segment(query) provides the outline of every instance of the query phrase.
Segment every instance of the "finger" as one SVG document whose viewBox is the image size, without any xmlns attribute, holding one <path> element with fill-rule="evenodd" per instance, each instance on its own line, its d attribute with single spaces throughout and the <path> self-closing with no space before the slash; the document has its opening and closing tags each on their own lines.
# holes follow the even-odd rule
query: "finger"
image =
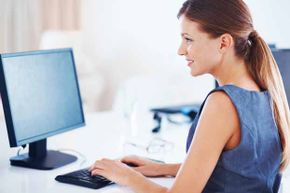
<svg viewBox="0 0 290 193">
<path fill-rule="evenodd" d="M 128 165 L 126 166 L 137 167 L 141 165 L 141 164 L 136 161 L 130 160 L 131 161 L 128 160 L 126 161 L 122 161 L 121 163 Z"/>
<path fill-rule="evenodd" d="M 114 166 L 119 164 L 120 163 L 122 162 L 118 161 L 117 161 L 109 159 L 104 158 L 104 159 L 96 161 L 96 162 L 93 167 L 92 169 L 96 168 L 106 170 L 108 168 L 112 168 Z"/>
<path fill-rule="evenodd" d="M 105 171 L 101 169 L 95 168 L 97 169 L 93 169 L 91 172 L 92 177 L 93 176 L 100 175 L 105 177 Z"/>
<path fill-rule="evenodd" d="M 129 157 L 125 157 L 120 160 L 120 161 L 124 163 L 125 162 L 129 162 L 133 160 L 135 160 Z"/>
<path fill-rule="evenodd" d="M 134 157 L 125 157 L 120 161 L 127 164 L 133 163 L 131 164 L 139 165 L 143 165 L 143 164 L 142 160 L 139 160 L 136 156 Z"/>
<path fill-rule="evenodd" d="M 146 166 L 138 166 L 136 167 L 132 167 L 132 169 L 140 173 L 144 173 L 144 172 L 148 171 L 148 167 Z"/>
<path fill-rule="evenodd" d="M 98 160 L 96 161 L 89 167 L 89 171 L 92 171 L 95 167 L 95 166 L 98 162 Z"/>
<path fill-rule="evenodd" d="M 124 160 L 129 160 L 136 159 L 136 156 L 134 155 L 127 155 L 129 156 L 124 156 L 121 160 L 121 161 Z"/>
<path fill-rule="evenodd" d="M 89 170 L 91 171 L 96 168 L 103 169 L 104 168 L 104 164 L 103 161 L 99 160 L 97 160 L 90 168 Z"/>
</svg>

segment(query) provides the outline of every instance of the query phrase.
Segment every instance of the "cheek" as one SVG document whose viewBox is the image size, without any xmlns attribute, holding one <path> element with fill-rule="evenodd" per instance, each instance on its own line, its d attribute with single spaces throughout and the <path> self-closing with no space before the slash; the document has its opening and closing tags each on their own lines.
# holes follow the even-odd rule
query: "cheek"
<svg viewBox="0 0 290 193">
<path fill-rule="evenodd" d="M 217 65 L 221 60 L 221 56 L 218 50 L 215 45 L 208 43 L 209 44 L 205 44 L 205 45 L 201 51 L 201 56 L 200 54 L 201 61 L 204 65 L 209 67 L 210 68 L 211 68 Z"/>
<path fill-rule="evenodd" d="M 194 76 L 197 75 L 205 74 L 206 73 L 210 73 L 213 69 L 216 66 L 220 63 L 221 59 L 220 55 L 217 49 L 211 45 L 203 44 L 205 46 L 200 46 L 192 47 L 191 49 L 190 56 L 193 56 L 191 57 L 194 61 L 194 63 L 191 68 L 193 77 Z"/>
<path fill-rule="evenodd" d="M 208 50 L 206 56 L 207 54 L 206 60 L 207 58 L 207 62 L 212 66 L 215 66 L 220 63 L 221 59 L 221 57 L 219 53 L 214 50 Z"/>
</svg>

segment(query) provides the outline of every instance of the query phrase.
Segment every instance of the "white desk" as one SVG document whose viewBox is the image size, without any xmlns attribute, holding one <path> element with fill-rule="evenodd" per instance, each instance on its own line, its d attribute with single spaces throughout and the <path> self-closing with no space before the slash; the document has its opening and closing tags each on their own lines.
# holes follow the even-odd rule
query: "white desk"
<svg viewBox="0 0 290 193">
<path fill-rule="evenodd" d="M 16 155 L 18 148 L 10 148 L 7 135 L 6 127 L 3 119 L 0 125 L 0 178 L 1 182 L 0 189 L 0 193 L 37 193 L 68 192 L 72 193 L 77 192 L 130 192 L 130 190 L 117 185 L 113 185 L 97 190 L 71 185 L 60 183 L 54 180 L 55 176 L 59 174 L 62 174 L 88 166 L 96 160 L 104 157 L 111 158 L 121 157 L 124 153 L 123 145 L 124 141 L 121 136 L 120 119 L 117 114 L 111 112 L 97 113 L 86 116 L 86 127 L 81 128 L 48 138 L 47 141 L 48 149 L 52 149 L 56 150 L 61 149 L 72 149 L 81 153 L 86 157 L 87 161 L 82 165 L 83 158 L 74 152 L 66 152 L 77 156 L 80 158 L 76 162 L 54 170 L 46 171 L 10 166 L 9 157 Z M 181 145 L 177 145 L 172 153 L 160 155 L 167 161 L 182 160 L 184 155 L 184 139 L 181 139 Z M 172 134 L 167 137 L 177 140 L 175 136 L 178 135 L 185 138 L 187 130 L 183 129 L 178 129 L 172 132 Z M 171 178 L 154 178 L 153 180 L 168 187 L 172 183 L 173 179 Z M 179 133 L 180 134 L 176 134 L 175 131 Z"/>
<path fill-rule="evenodd" d="M 0 193 L 37 193 L 68 192 L 72 193 L 77 192 L 89 192 L 118 193 L 132 192 L 128 189 L 117 185 L 113 185 L 100 189 L 96 190 L 60 183 L 54 180 L 55 176 L 86 167 L 96 160 L 104 157 L 111 158 L 116 158 L 128 153 L 128 149 L 124 151 L 123 146 L 124 140 L 120 137 L 122 133 L 120 125 L 121 120 L 119 116 L 111 112 L 91 114 L 86 116 L 86 122 L 87 126 L 52 137 L 47 139 L 48 145 L 48 149 L 72 149 L 81 153 L 86 157 L 87 161 L 81 166 L 83 159 L 79 156 L 78 161 L 63 167 L 49 171 L 44 171 L 10 166 L 9 158 L 17 154 L 17 148 L 9 148 L 9 144 L 5 124 L 2 120 L 0 124 L 0 178 L 1 182 L 0 189 Z M 175 148 L 171 153 L 146 155 L 154 158 L 161 159 L 167 162 L 179 162 L 184 158 L 185 152 L 185 140 L 188 130 L 188 126 L 168 129 L 162 133 L 162 138 L 175 142 Z M 152 180 L 165 186 L 169 186 L 173 183 L 173 178 L 154 178 Z M 283 179 L 282 190 L 283 193 L 290 193 L 290 182 L 289 177 Z M 67 152 L 76 155 L 78 155 L 74 152 Z M 142 137 L 146 138 L 145 133 Z"/>
</svg>

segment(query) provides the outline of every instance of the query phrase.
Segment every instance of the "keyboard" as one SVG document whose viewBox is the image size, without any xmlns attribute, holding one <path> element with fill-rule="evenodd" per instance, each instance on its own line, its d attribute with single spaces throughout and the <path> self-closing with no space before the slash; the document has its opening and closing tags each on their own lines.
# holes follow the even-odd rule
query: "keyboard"
<svg viewBox="0 0 290 193">
<path fill-rule="evenodd" d="M 90 172 L 88 169 L 90 168 L 86 168 L 84 169 L 78 170 L 76 171 L 61 175 L 56 176 L 55 180 L 60 182 L 65 183 L 77 185 L 85 187 L 94 189 L 98 189 L 104 187 L 108 185 L 113 184 L 113 182 L 99 175 L 93 176 L 92 177 Z"/>
</svg>

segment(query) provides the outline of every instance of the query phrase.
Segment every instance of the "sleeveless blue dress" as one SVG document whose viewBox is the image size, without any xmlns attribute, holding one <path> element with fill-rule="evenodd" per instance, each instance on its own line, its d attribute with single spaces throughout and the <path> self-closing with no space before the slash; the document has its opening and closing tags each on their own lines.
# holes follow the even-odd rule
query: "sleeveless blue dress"
<svg viewBox="0 0 290 193">
<path fill-rule="evenodd" d="M 281 179 L 281 175 L 279 173 L 279 168 L 282 156 L 282 150 L 278 131 L 271 106 L 269 91 L 251 91 L 232 85 L 224 85 L 213 90 L 208 94 L 194 120 L 188 134 L 186 149 L 188 151 L 204 104 L 208 96 L 212 93 L 218 91 L 222 91 L 228 95 L 235 107 L 239 116 L 241 133 L 241 140 L 239 145 L 231 150 L 223 151 L 219 158 L 218 162 L 205 187 L 202 193 L 277 193 L 279 189 Z"/>
</svg>

